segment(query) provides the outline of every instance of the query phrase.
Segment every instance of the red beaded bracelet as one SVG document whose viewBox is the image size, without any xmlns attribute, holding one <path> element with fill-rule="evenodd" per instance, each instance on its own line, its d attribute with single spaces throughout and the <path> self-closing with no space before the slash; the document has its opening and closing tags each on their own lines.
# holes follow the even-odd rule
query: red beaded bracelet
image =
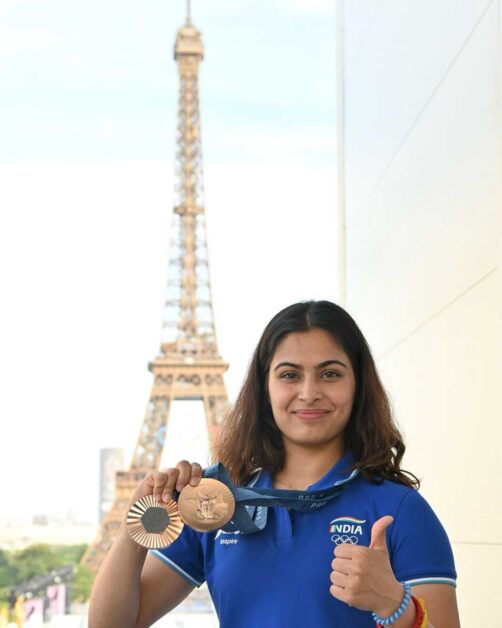
<svg viewBox="0 0 502 628">
<path fill-rule="evenodd" d="M 424 600 L 419 599 L 412 595 L 411 598 L 414 604 L 416 612 L 416 616 L 415 621 L 412 628 L 426 628 L 428 622 L 428 618 Z M 377 628 L 384 628 L 381 624 L 377 623 Z"/>
<path fill-rule="evenodd" d="M 427 619 L 425 607 L 425 603 L 421 600 L 412 595 L 412 600 L 414 604 L 416 612 L 416 618 L 412 628 L 424 628 L 427 623 Z"/>
</svg>

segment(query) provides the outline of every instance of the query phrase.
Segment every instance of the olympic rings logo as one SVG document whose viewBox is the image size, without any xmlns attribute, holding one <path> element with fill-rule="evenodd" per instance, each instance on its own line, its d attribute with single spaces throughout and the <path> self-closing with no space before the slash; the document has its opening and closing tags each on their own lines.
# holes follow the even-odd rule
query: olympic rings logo
<svg viewBox="0 0 502 628">
<path fill-rule="evenodd" d="M 357 544 L 359 540 L 357 536 L 341 535 L 332 535 L 331 540 L 337 545 L 344 543 L 355 544 Z"/>
</svg>

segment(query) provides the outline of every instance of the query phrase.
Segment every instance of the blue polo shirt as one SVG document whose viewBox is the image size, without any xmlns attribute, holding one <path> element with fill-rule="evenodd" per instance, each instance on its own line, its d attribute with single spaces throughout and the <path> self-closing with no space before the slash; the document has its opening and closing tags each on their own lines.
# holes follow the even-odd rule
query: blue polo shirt
<svg viewBox="0 0 502 628">
<path fill-rule="evenodd" d="M 308 490 L 324 489 L 350 477 L 347 487 L 340 495 L 316 511 L 303 513 L 283 508 L 269 508 L 267 526 L 263 531 L 250 534 L 216 532 L 198 533 L 186 526 L 178 539 L 169 547 L 151 552 L 191 583 L 199 587 L 206 580 L 222 628 L 292 628 L 375 627 L 371 613 L 356 609 L 334 598 L 330 593 L 331 563 L 335 546 L 341 542 L 369 546 L 372 524 L 384 515 L 391 515 L 395 519 L 386 532 L 392 568 L 397 579 L 411 584 L 446 583 L 455 586 L 456 575 L 452 551 L 445 530 L 424 498 L 415 490 L 395 482 L 384 481 L 378 486 L 349 471 L 351 456 L 345 454 L 332 469 Z M 269 471 L 260 470 L 249 484 L 258 487 L 273 487 Z"/>
</svg>

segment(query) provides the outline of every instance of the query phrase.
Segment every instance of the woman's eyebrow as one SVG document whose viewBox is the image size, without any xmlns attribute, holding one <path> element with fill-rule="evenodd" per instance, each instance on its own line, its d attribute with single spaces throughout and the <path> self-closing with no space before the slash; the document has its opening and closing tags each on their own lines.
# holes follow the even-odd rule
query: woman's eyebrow
<svg viewBox="0 0 502 628">
<path fill-rule="evenodd" d="M 319 364 L 317 368 L 323 368 L 331 364 L 337 364 L 345 368 L 347 368 L 346 364 L 345 364 L 339 360 L 334 359 L 332 360 L 328 360 L 323 362 Z"/>
<path fill-rule="evenodd" d="M 274 371 L 281 367 L 283 367 L 285 366 L 294 368 L 299 369 L 303 369 L 303 366 L 301 365 L 290 362 L 289 362 L 283 361 L 285 362 L 281 362 L 274 367 Z"/>
<path fill-rule="evenodd" d="M 295 368 L 300 370 L 304 370 L 304 366 L 294 363 L 285 361 L 280 363 L 274 367 L 274 371 L 282 367 L 288 367 Z M 338 360 L 333 359 L 331 360 L 327 360 L 320 363 L 316 368 L 320 369 L 332 364 L 337 364 L 345 368 L 348 368 L 344 363 Z"/>
</svg>

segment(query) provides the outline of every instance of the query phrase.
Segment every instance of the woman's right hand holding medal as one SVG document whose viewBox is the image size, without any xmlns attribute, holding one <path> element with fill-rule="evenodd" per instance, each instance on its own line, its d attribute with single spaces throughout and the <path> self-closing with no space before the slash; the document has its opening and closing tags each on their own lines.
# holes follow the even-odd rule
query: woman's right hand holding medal
<svg viewBox="0 0 502 628">
<path fill-rule="evenodd" d="M 129 536 L 139 545 L 152 549 L 165 547 L 177 539 L 183 528 L 183 522 L 176 503 L 173 499 L 174 490 L 181 492 L 187 485 L 194 487 L 198 485 L 202 477 L 202 467 L 197 463 L 191 464 L 187 461 L 181 461 L 175 467 L 162 471 L 153 471 L 147 474 L 132 494 L 126 519 L 126 526 Z"/>
<path fill-rule="evenodd" d="M 149 625 L 160 616 L 155 600 L 161 598 L 163 607 L 170 604 L 171 594 L 173 607 L 190 592 L 192 586 L 172 571 L 171 578 L 163 573 L 164 567 L 157 559 L 148 556 L 148 549 L 160 549 L 169 545 L 176 540 L 182 531 L 184 524 L 179 513 L 177 504 L 172 498 L 175 490 L 179 492 L 186 486 L 198 486 L 202 476 L 201 465 L 183 460 L 171 468 L 148 472 L 135 488 L 130 498 L 129 507 L 118 535 L 100 567 L 94 586 L 89 609 L 89 626 L 96 628 L 115 626 L 132 626 L 131 619 L 140 616 L 141 620 L 133 625 Z M 146 569 L 150 592 L 146 597 L 145 608 L 140 603 L 143 591 L 139 583 Z"/>
</svg>

